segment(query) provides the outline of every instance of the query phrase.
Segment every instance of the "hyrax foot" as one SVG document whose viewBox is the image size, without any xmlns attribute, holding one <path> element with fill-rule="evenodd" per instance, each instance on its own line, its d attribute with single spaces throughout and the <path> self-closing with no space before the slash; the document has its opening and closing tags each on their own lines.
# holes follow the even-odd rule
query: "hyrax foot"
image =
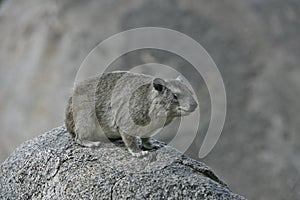
<svg viewBox="0 0 300 200">
<path fill-rule="evenodd" d="M 143 147 L 146 149 L 150 150 L 153 149 L 157 149 L 161 147 L 160 145 L 154 144 L 152 139 L 150 138 L 141 138 Z"/>
<path fill-rule="evenodd" d="M 134 150 L 130 149 L 128 149 L 132 156 L 139 158 L 143 157 L 149 154 L 149 152 L 147 151 L 141 151 L 135 152 Z"/>
<path fill-rule="evenodd" d="M 138 142 L 138 138 L 135 136 L 129 135 L 125 133 L 121 133 L 122 139 L 124 141 L 125 145 L 128 149 L 132 156 L 137 157 L 139 158 L 144 156 L 148 154 L 148 151 L 143 151 L 141 150 L 139 145 Z"/>
<path fill-rule="evenodd" d="M 99 141 L 93 141 L 83 140 L 77 139 L 76 142 L 77 143 L 83 146 L 88 147 L 97 147 L 101 145 L 101 142 Z"/>
</svg>

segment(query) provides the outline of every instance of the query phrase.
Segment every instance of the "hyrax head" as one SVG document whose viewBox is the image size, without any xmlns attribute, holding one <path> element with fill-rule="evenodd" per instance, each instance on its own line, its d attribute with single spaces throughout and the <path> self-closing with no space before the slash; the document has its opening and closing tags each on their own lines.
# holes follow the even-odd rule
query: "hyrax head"
<svg viewBox="0 0 300 200">
<path fill-rule="evenodd" d="M 191 90 L 189 89 L 182 79 L 182 78 L 179 77 L 176 79 L 165 81 L 164 80 L 159 78 L 155 78 L 153 81 L 153 86 L 156 91 L 158 94 L 156 98 L 157 103 L 164 104 L 165 109 L 168 111 L 168 114 L 174 117 L 183 116 L 185 116 L 191 113 L 196 109 L 198 105 Z"/>
</svg>

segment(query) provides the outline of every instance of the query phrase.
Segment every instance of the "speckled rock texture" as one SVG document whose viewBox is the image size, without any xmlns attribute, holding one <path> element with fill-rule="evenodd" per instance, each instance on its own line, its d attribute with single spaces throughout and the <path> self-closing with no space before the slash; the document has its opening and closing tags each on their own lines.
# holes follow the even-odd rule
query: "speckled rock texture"
<svg viewBox="0 0 300 200">
<path fill-rule="evenodd" d="M 202 163 L 191 159 L 171 147 L 163 145 L 161 148 L 152 151 L 149 156 L 142 158 L 133 158 L 121 142 L 105 143 L 99 147 L 95 148 L 85 148 L 75 144 L 63 126 L 54 129 L 36 138 L 26 142 L 22 145 L 1 165 L 0 172 L 0 199 L 95 199 L 242 199 L 246 199 L 231 192 L 227 185 L 220 180 L 212 171 L 209 167 Z"/>
</svg>

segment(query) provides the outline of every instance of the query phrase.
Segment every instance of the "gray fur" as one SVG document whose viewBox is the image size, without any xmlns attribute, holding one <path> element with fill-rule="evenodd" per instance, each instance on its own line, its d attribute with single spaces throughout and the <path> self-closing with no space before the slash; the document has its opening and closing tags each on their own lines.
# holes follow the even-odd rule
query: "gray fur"
<svg viewBox="0 0 300 200">
<path fill-rule="evenodd" d="M 133 156 L 143 156 L 148 153 L 140 149 L 137 140 L 141 137 L 143 146 L 148 149 L 154 147 L 151 143 L 151 137 L 161 128 L 169 124 L 174 118 L 186 115 L 192 112 L 196 109 L 197 105 L 192 93 L 184 83 L 180 80 L 172 80 L 168 81 L 150 76 L 135 73 L 118 71 L 104 74 L 84 81 L 75 85 L 74 92 L 70 98 L 67 106 L 65 123 L 68 131 L 75 137 L 76 142 L 84 146 L 96 146 L 107 139 L 112 139 L 121 138 Z"/>
<path fill-rule="evenodd" d="M 133 92 L 129 100 L 129 114 L 131 118 L 134 122 L 136 124 L 142 126 L 148 125 L 150 123 L 151 119 L 149 115 L 149 111 L 151 104 L 151 102 L 147 100 L 149 98 L 148 95 L 150 91 L 151 89 L 152 91 L 152 86 L 151 84 L 147 84 L 141 86 Z"/>
</svg>

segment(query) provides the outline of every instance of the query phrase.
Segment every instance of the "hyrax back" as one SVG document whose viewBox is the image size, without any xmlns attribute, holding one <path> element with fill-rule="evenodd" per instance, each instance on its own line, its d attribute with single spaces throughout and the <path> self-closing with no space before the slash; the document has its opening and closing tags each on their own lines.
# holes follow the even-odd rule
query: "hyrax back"
<svg viewBox="0 0 300 200">
<path fill-rule="evenodd" d="M 138 157 L 147 154 L 147 151 L 142 151 L 138 145 L 137 139 L 141 138 L 144 147 L 150 149 L 154 147 L 150 139 L 158 130 L 171 122 L 173 118 L 187 115 L 195 110 L 197 105 L 192 93 L 182 80 L 176 79 L 168 81 L 150 76 L 129 72 L 118 72 L 104 73 L 100 76 L 89 79 L 75 85 L 73 94 L 70 98 L 67 105 L 65 122 L 67 129 L 75 138 L 76 142 L 84 146 L 96 146 L 106 139 L 111 139 L 122 138 L 125 144 L 132 155 Z"/>
</svg>

